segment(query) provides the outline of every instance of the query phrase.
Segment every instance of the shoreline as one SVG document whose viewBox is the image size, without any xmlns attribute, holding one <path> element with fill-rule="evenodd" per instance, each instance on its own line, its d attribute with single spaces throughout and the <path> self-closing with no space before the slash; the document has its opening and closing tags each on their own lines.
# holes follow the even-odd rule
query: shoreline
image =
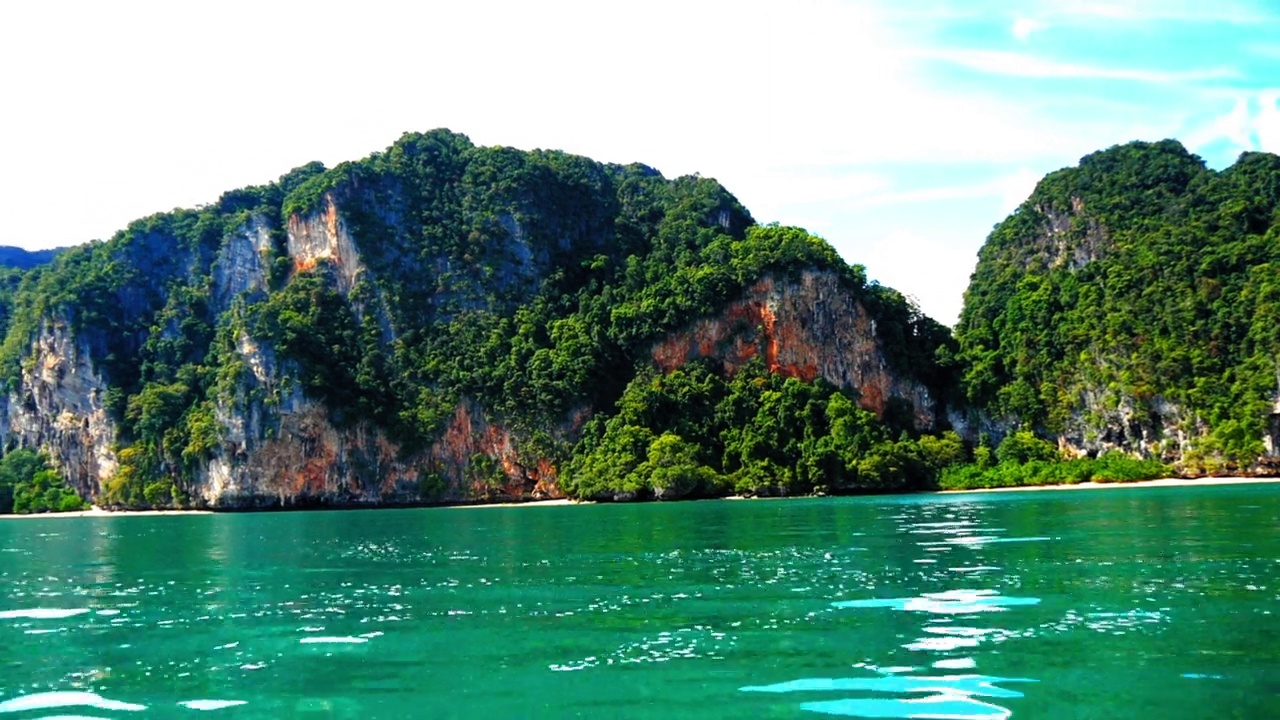
<svg viewBox="0 0 1280 720">
<path fill-rule="evenodd" d="M 17 519 L 88 518 L 98 518 L 138 516 L 212 515 L 214 511 L 206 510 L 124 510 L 118 511 L 108 510 L 95 506 L 88 510 L 79 511 L 24 514 L 0 514 L 0 520 Z"/>
<path fill-rule="evenodd" d="M 523 501 L 508 501 L 492 503 L 462 503 L 439 506 L 450 509 L 492 508 L 532 507 L 536 506 L 543 507 L 596 504 L 591 501 L 580 501 L 567 498 L 547 499 Z"/>
<path fill-rule="evenodd" d="M 1230 477 L 1171 478 L 1126 482 L 1087 482 L 1071 484 L 1031 485 L 1006 487 L 924 491 L 920 493 L 887 493 L 892 494 L 922 494 L 949 495 L 971 493 L 992 493 L 1067 490 L 1096 490 L 1107 489 L 1215 486 L 1280 483 L 1280 477 Z M 108 510 L 95 506 L 91 510 L 29 514 L 0 514 L 0 521 L 63 518 L 95 518 L 239 514 L 245 510 Z M 487 503 L 461 503 L 429 507 L 449 509 L 539 507 L 553 507 L 598 504 L 592 501 L 582 501 L 565 498 Z M 752 496 L 731 495 L 707 500 L 777 500 L 820 497 L 813 495 L 756 497 Z M 348 509 L 416 509 L 412 507 L 384 506 L 380 507 L 361 507 Z M 331 511 L 349 508 L 323 508 Z M 834 495 L 822 497 L 842 497 Z"/>
<path fill-rule="evenodd" d="M 1146 488 L 1257 484 L 1267 484 L 1280 483 L 1280 477 L 1232 477 L 1166 478 L 1150 480 L 1123 482 L 1086 482 L 1071 484 L 1028 485 L 1007 487 L 943 490 L 935 491 L 938 494 L 981 493 L 1061 490 L 1093 490 L 1117 488 Z"/>
</svg>

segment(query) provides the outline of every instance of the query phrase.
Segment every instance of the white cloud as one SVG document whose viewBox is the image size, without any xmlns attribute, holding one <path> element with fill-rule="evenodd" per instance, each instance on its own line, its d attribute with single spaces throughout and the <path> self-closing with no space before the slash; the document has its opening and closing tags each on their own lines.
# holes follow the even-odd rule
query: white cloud
<svg viewBox="0 0 1280 720">
<path fill-rule="evenodd" d="M 1269 89 L 1236 95 L 1231 110 L 1194 129 L 1185 136 L 1185 144 L 1194 151 L 1224 141 L 1234 152 L 1253 151 L 1280 152 L 1280 93 L 1280 89 Z"/>
<path fill-rule="evenodd" d="M 998 182 L 1001 193 L 1001 208 L 1003 213 L 1007 214 L 1012 212 L 1029 198 L 1043 174 L 1028 168 L 1022 168 L 1002 178 Z"/>
<path fill-rule="evenodd" d="M 895 205 L 969 199 L 990 196 L 993 188 L 988 184 L 971 184 L 952 186 L 941 186 L 901 190 L 867 195 L 853 200 L 849 205 L 859 207 L 879 207 L 887 205 Z"/>
<path fill-rule="evenodd" d="M 762 221 L 778 220 L 785 214 L 786 222 L 811 229 L 828 225 L 830 220 L 819 220 L 817 215 L 806 221 L 800 221 L 798 213 L 812 213 L 811 207 L 831 203 L 847 202 L 873 194 L 887 191 L 891 186 L 890 179 L 879 173 L 856 171 L 834 172 L 811 167 L 782 169 L 768 168 L 749 170 L 734 174 L 729 189 L 741 198 L 750 197 L 749 209 Z"/>
<path fill-rule="evenodd" d="M 1269 90 L 1262 92 L 1259 96 L 1259 110 L 1254 122 L 1258 143 L 1257 149 L 1267 152 L 1280 154 L 1280 90 Z"/>
<path fill-rule="evenodd" d="M 1100 18 L 1104 20 L 1149 23 L 1155 21 L 1207 23 L 1249 24 L 1275 21 L 1277 17 L 1274 13 L 1254 3 L 1219 0 L 1208 2 L 1201 0 L 1129 0 L 1109 1 L 1087 0 L 1056 0 L 1045 4 L 1041 11 L 1051 16 Z"/>
<path fill-rule="evenodd" d="M 1236 77 L 1237 73 L 1229 68 L 1215 68 L 1186 71 L 1169 71 L 1123 68 L 1112 68 L 1047 60 L 1021 53 L 983 50 L 942 50 L 922 52 L 920 56 L 959 65 L 982 72 L 999 75 L 1028 78 L 1089 79 L 1120 80 L 1153 83 L 1175 83 Z"/>
<path fill-rule="evenodd" d="M 1037 20 L 1028 18 L 1016 18 L 1011 27 L 1011 34 L 1018 40 L 1022 42 L 1026 42 L 1032 34 L 1043 30 L 1047 28 L 1047 24 Z"/>
<path fill-rule="evenodd" d="M 977 260 L 976 251 L 979 242 L 969 238 L 899 230 L 860 244 L 855 261 L 866 265 L 868 276 L 913 298 L 922 310 L 936 320 L 950 326 L 958 320 L 964 291 Z"/>
<path fill-rule="evenodd" d="M 983 182 L 973 182 L 964 184 L 905 189 L 892 189 L 881 192 L 872 192 L 851 198 L 845 203 L 845 207 L 871 208 L 894 205 L 935 203 L 945 201 L 991 198 L 999 200 L 1001 212 L 1010 213 L 1028 197 L 1043 173 L 1027 168 L 1021 168 L 1012 172 L 1003 174 Z"/>
</svg>

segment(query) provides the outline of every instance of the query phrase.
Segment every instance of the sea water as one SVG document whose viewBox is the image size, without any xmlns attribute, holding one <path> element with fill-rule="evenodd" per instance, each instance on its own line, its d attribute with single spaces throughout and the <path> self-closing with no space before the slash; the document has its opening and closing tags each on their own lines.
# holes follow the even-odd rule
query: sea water
<svg viewBox="0 0 1280 720">
<path fill-rule="evenodd" d="M 1280 484 L 1235 486 L 616 505 L 0 520 L 0 719 L 169 717 L 250 718 L 822 718 L 1280 718 Z"/>
</svg>

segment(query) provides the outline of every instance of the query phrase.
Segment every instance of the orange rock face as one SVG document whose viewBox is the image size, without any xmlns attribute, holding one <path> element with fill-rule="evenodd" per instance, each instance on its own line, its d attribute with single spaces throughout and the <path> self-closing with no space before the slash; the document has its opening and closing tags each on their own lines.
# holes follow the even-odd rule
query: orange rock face
<svg viewBox="0 0 1280 720">
<path fill-rule="evenodd" d="M 900 397 L 913 405 L 918 426 L 931 428 L 936 422 L 934 405 L 926 389 L 918 383 L 898 377 L 889 367 L 875 331 L 874 321 L 831 273 L 806 272 L 796 281 L 779 282 L 769 276 L 750 287 L 741 299 L 729 305 L 719 316 L 699 320 L 682 330 L 670 334 L 652 348 L 651 357 L 657 367 L 668 373 L 698 358 L 717 358 L 731 374 L 756 357 L 760 357 L 772 372 L 810 382 L 820 377 L 840 387 L 852 389 L 859 393 L 861 407 L 881 415 L 892 397 Z"/>
<path fill-rule="evenodd" d="M 550 459 L 519 451 L 518 439 L 508 428 L 491 423 L 481 408 L 473 402 L 465 400 L 456 407 L 454 415 L 442 436 L 432 445 L 429 454 L 436 471 L 462 486 L 463 494 L 472 497 L 500 496 L 508 498 L 554 498 L 563 496 L 557 484 L 557 469 Z M 491 479 L 480 476 L 481 472 L 472 467 L 477 456 L 490 458 L 502 477 L 496 487 Z M 569 419 L 569 426 L 576 430 L 585 420 L 585 413 L 576 413 Z"/>
<path fill-rule="evenodd" d="M 344 294 L 349 292 L 365 269 L 359 253 L 331 194 L 326 194 L 323 200 L 323 210 L 316 214 L 291 216 L 288 220 L 288 252 L 293 261 L 295 272 L 312 270 L 322 260 L 331 264 L 336 271 L 338 290 Z"/>
</svg>

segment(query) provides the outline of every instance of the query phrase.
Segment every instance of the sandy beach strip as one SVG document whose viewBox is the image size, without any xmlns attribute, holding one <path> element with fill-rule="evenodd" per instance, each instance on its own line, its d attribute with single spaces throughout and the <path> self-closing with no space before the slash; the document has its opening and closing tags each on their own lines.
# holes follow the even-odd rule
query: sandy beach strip
<svg viewBox="0 0 1280 720">
<path fill-rule="evenodd" d="M 1198 478 L 1165 478 L 1153 480 L 1126 482 L 1086 482 L 1074 484 L 1034 485 L 1021 486 L 938 491 L 944 494 L 1065 490 L 1085 490 L 1119 488 L 1145 488 L 1259 484 L 1280 483 L 1280 478 L 1268 477 L 1202 477 Z"/>
<path fill-rule="evenodd" d="M 218 512 L 207 510 L 111 510 L 95 507 L 89 510 L 81 511 L 26 514 L 0 514 L 0 520 L 14 519 L 19 520 L 64 518 L 108 518 L 127 517 L 235 514 L 235 510 Z M 460 504 L 441 506 L 448 509 L 469 508 L 485 508 L 551 506 L 594 504 L 588 501 L 576 501 L 568 499 L 549 499 L 547 500 L 534 500 L 521 502 Z M 385 506 L 386 509 L 401 509 L 394 506 Z M 385 508 L 370 508 L 349 508 L 351 509 L 384 509 Z"/>
<path fill-rule="evenodd" d="M 489 508 L 534 507 L 544 507 L 595 504 L 589 501 L 578 501 L 566 498 L 535 500 L 526 501 L 494 503 L 468 503 L 454 504 L 443 506 L 452 509 Z"/>
<path fill-rule="evenodd" d="M 121 511 L 107 510 L 96 506 L 91 509 L 82 511 L 23 514 L 0 514 L 0 520 L 17 519 L 88 518 L 105 518 L 143 516 L 198 515 L 208 515 L 214 512 L 206 510 L 127 510 Z"/>
<path fill-rule="evenodd" d="M 1202 477 L 1198 478 L 1167 478 L 1145 481 L 1040 485 L 936 491 L 937 494 L 978 493 L 1139 488 L 1181 487 L 1280 483 L 1280 477 Z M 0 514 L 0 520 L 19 520 L 61 518 L 104 518 L 150 516 L 209 515 L 215 511 L 203 510 L 127 510 L 121 511 L 107 510 L 96 506 L 89 510 L 58 513 L 20 514 Z M 467 503 L 441 506 L 448 509 L 538 507 L 549 507 L 597 504 L 593 502 L 560 498 L 554 499 L 496 503 Z M 767 497 L 761 498 L 734 495 L 716 499 L 728 500 L 789 499 L 784 497 Z"/>
</svg>

